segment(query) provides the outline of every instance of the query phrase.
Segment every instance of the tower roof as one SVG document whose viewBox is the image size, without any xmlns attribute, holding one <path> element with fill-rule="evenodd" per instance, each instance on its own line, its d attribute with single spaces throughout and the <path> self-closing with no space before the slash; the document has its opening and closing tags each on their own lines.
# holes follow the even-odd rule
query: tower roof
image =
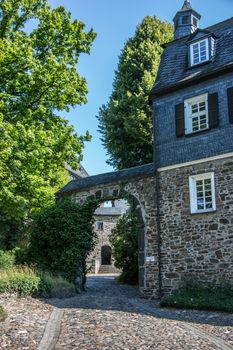
<svg viewBox="0 0 233 350">
<path fill-rule="evenodd" d="M 178 12 L 188 11 L 189 10 L 193 10 L 192 6 L 191 5 L 189 0 L 185 0 L 183 5 L 180 11 Z"/>
<path fill-rule="evenodd" d="M 177 12 L 174 18 L 174 21 L 177 17 L 178 16 L 182 14 L 182 13 L 191 11 L 200 19 L 201 17 L 202 16 L 193 9 L 189 0 L 185 0 L 183 5 L 181 9 Z"/>
</svg>

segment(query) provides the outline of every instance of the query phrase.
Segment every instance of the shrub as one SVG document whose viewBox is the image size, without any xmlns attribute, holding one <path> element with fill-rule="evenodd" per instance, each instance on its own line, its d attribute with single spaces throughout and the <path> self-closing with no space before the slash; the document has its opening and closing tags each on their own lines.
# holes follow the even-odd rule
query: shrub
<svg viewBox="0 0 233 350">
<path fill-rule="evenodd" d="M 4 270 L 0 270 L 0 293 L 15 293 L 19 296 L 25 297 L 30 295 L 34 293 L 39 288 L 40 278 L 33 269 L 25 266 L 26 267 L 15 267 L 10 269 Z"/>
<path fill-rule="evenodd" d="M 77 274 L 78 269 L 83 266 L 88 255 L 94 246 L 96 236 L 93 229 L 93 215 L 98 203 L 94 201 L 87 202 L 83 205 L 77 204 L 68 200 L 62 200 L 51 207 L 38 214 L 35 218 L 32 230 L 31 241 L 29 248 L 29 254 L 31 258 L 31 262 L 36 263 L 40 269 L 48 271 L 54 274 L 58 274 L 62 275 L 69 280 L 73 282 Z"/>
<path fill-rule="evenodd" d="M 0 250 L 0 269 L 8 269 L 13 267 L 15 262 L 15 256 L 13 251 L 4 251 Z"/>
<path fill-rule="evenodd" d="M 7 219 L 1 212 L 0 217 L 0 249 L 5 250 L 10 250 L 14 248 L 19 242 L 20 241 L 22 241 L 22 238 L 24 230 L 24 226 L 22 221 L 17 221 L 9 219 Z"/>
<path fill-rule="evenodd" d="M 6 321 L 4 320 L 7 318 L 7 314 L 3 307 L 1 305 L 0 308 L 0 322 Z"/>
<path fill-rule="evenodd" d="M 39 295 L 45 297 L 50 297 L 54 295 L 52 294 L 58 294 L 60 290 L 61 292 L 67 290 L 72 292 L 75 293 L 75 290 L 74 285 L 61 276 L 55 276 L 47 272 L 42 272 L 38 275 L 40 275 L 40 283 L 39 287 L 38 292 Z"/>
<path fill-rule="evenodd" d="M 119 278 L 119 282 L 123 283 L 132 284 L 134 285 L 138 283 L 138 222 L 135 210 L 132 207 L 128 212 L 123 215 L 118 221 L 116 227 L 112 231 L 110 238 L 111 243 L 113 248 L 113 255 L 115 259 L 115 263 L 116 267 L 122 269 L 122 273 Z"/>
<path fill-rule="evenodd" d="M 185 283 L 184 287 L 180 290 L 174 292 L 169 296 L 164 297 L 161 301 L 161 306 L 170 307 L 192 309 L 211 310 L 220 311 L 233 312 L 233 287 L 229 285 L 218 286 L 211 284 L 198 284 L 191 281 Z"/>
</svg>

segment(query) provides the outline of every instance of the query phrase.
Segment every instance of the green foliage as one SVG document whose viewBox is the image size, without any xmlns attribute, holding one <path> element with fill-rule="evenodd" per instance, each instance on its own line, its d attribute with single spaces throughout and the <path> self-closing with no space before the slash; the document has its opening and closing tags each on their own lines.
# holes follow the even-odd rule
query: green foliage
<svg viewBox="0 0 233 350">
<path fill-rule="evenodd" d="M 161 306 L 170 307 L 190 309 L 211 310 L 220 311 L 233 312 L 233 286 L 229 285 L 218 286 L 211 284 L 204 284 L 192 282 L 188 282 L 182 289 L 174 292 L 170 296 L 164 297 L 161 301 Z"/>
<path fill-rule="evenodd" d="M 0 308 L 0 322 L 6 321 L 4 320 L 7 318 L 7 314 L 3 307 L 1 305 Z"/>
<path fill-rule="evenodd" d="M 53 8 L 47 4 L 47 0 L 1 0 L 0 5 L 0 151 L 1 155 L 0 164 L 0 212 L 4 217 L 17 220 L 30 216 L 31 212 L 37 211 L 53 202 L 54 193 L 64 182 L 64 176 L 60 177 L 66 162 L 75 168 L 82 157 L 82 151 L 85 141 L 90 139 L 90 135 L 78 136 L 75 131 L 61 115 L 62 111 L 68 111 L 72 107 L 86 102 L 87 87 L 85 79 L 78 74 L 77 67 L 80 54 L 90 52 L 91 45 L 95 37 L 93 30 L 85 32 L 85 25 L 77 20 L 71 20 L 71 14 L 66 11 L 64 7 Z"/>
<path fill-rule="evenodd" d="M 36 215 L 34 222 L 29 250 L 29 254 L 32 262 L 37 264 L 41 269 L 60 274 L 67 278 L 68 280 L 73 281 L 77 273 L 78 268 L 83 265 L 90 251 L 93 249 L 95 241 L 95 234 L 93 230 L 93 215 L 98 203 L 94 201 L 87 202 L 83 205 L 77 204 L 69 200 L 62 200 L 49 208 Z"/>
<path fill-rule="evenodd" d="M 0 249 L 5 250 L 11 250 L 21 242 L 23 244 L 25 240 L 26 228 L 22 221 L 18 221 L 11 219 L 6 218 L 4 215 L 0 215 Z"/>
<path fill-rule="evenodd" d="M 148 95 L 154 84 L 160 61 L 160 57 L 163 51 L 161 45 L 173 39 L 173 28 L 170 24 L 161 21 L 157 18 L 147 16 L 137 28 L 134 36 L 127 41 L 119 59 L 118 69 L 116 73 L 113 85 L 113 91 L 108 103 L 100 108 L 98 117 L 99 123 L 99 130 L 102 135 L 102 141 L 110 157 L 108 163 L 119 169 L 135 166 L 152 162 L 153 156 L 152 108 L 148 103 Z"/>
<path fill-rule="evenodd" d="M 15 262 L 15 256 L 13 251 L 4 251 L 0 250 L 0 269 L 8 269 L 13 267 Z"/>
<path fill-rule="evenodd" d="M 110 238 L 111 243 L 113 248 L 113 255 L 115 259 L 115 263 L 116 267 L 122 269 L 122 273 L 119 278 L 119 282 L 130 284 L 137 284 L 138 280 L 138 228 L 138 220 L 134 209 L 131 209 L 121 217 L 118 221 L 116 227 L 112 231 Z"/>
<path fill-rule="evenodd" d="M 61 276 L 55 276 L 47 272 L 42 272 L 39 274 L 40 278 L 40 283 L 38 291 L 38 295 L 45 297 L 51 297 L 51 296 L 54 290 L 55 291 L 66 289 L 74 290 L 74 285 Z"/>
<path fill-rule="evenodd" d="M 9 269 L 4 270 L 0 270 L 0 293 L 17 293 L 18 297 L 23 297 L 28 296 L 34 293 L 39 288 L 40 278 L 32 268 L 26 267 L 16 267 Z"/>
</svg>

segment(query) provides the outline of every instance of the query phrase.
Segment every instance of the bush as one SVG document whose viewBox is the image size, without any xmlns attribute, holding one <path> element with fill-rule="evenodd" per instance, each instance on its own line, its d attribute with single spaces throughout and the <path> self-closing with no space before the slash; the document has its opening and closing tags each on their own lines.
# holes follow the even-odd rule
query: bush
<svg viewBox="0 0 233 350">
<path fill-rule="evenodd" d="M 40 275 L 40 283 L 38 291 L 38 295 L 42 296 L 43 297 L 51 297 L 55 295 L 60 295 L 64 293 L 71 293 L 75 294 L 75 290 L 74 285 L 61 276 L 55 276 L 47 272 L 41 272 Z"/>
<path fill-rule="evenodd" d="M 15 258 L 14 251 L 4 251 L 0 250 L 0 269 L 8 269 L 13 267 L 15 262 Z"/>
<path fill-rule="evenodd" d="M 214 285 L 210 284 L 205 285 L 199 284 L 192 282 L 187 282 L 182 289 L 174 292 L 170 296 L 164 297 L 161 301 L 161 306 L 170 307 L 190 309 L 211 310 L 220 311 L 233 312 L 233 287 L 229 285 L 219 286 Z"/>
<path fill-rule="evenodd" d="M 115 267 L 122 269 L 122 273 L 118 279 L 119 283 L 125 283 L 134 285 L 138 283 L 138 222 L 135 210 L 132 208 L 119 219 L 116 226 L 112 231 L 110 239 L 113 249 L 113 255 L 115 259 Z"/>
<path fill-rule="evenodd" d="M 7 219 L 1 212 L 0 217 L 0 249 L 5 250 L 10 250 L 12 249 L 21 241 L 24 234 L 24 226 L 22 221 L 18 221 Z"/>
<path fill-rule="evenodd" d="M 4 270 L 0 270 L 0 293 L 16 293 L 20 297 L 24 297 L 28 296 L 32 294 L 39 289 L 40 277 L 36 275 L 36 272 L 32 268 L 26 267 L 15 267 L 10 269 Z"/>
<path fill-rule="evenodd" d="M 7 318 L 7 314 L 3 307 L 1 305 L 0 308 L 0 322 L 6 321 L 4 320 Z"/>
<path fill-rule="evenodd" d="M 60 274 L 70 281 L 74 281 L 80 266 L 83 266 L 87 257 L 94 246 L 96 235 L 93 230 L 93 215 L 98 203 L 95 201 L 88 202 L 83 205 L 77 204 L 68 200 L 62 200 L 39 214 L 35 217 L 32 229 L 31 240 L 29 248 L 29 255 L 32 263 L 36 263 L 41 270 L 49 271 L 53 274 Z"/>
</svg>

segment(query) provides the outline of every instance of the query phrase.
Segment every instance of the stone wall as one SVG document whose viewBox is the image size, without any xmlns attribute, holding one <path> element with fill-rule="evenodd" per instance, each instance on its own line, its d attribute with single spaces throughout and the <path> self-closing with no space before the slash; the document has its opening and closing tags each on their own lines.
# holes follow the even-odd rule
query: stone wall
<svg viewBox="0 0 233 350">
<path fill-rule="evenodd" d="M 101 247 L 106 246 L 106 245 L 111 247 L 111 244 L 109 238 L 113 229 L 116 225 L 117 221 L 120 217 L 116 215 L 115 216 L 103 215 L 95 215 L 94 217 L 95 221 L 94 225 L 95 227 L 94 229 L 97 234 L 97 240 L 94 251 L 92 252 L 88 258 L 87 262 L 87 266 L 90 270 L 91 273 L 97 273 L 101 272 L 100 268 L 101 264 Z M 115 273 L 119 272 L 119 271 L 114 265 L 114 259 L 112 256 L 112 260 L 111 267 L 109 270 L 110 272 Z M 103 222 L 103 230 L 98 230 L 97 223 L 98 222 Z"/>
<path fill-rule="evenodd" d="M 233 283 L 233 157 L 225 159 L 219 160 L 160 172 L 160 212 L 162 243 L 162 258 L 161 262 L 162 272 L 162 289 L 163 293 L 167 293 L 174 289 L 177 289 L 185 280 L 190 279 L 197 281 L 208 282 L 212 282 L 220 284 L 227 282 Z M 189 176 L 204 173 L 206 172 L 214 172 L 215 176 L 216 201 L 217 207 L 216 212 L 201 214 L 190 214 L 189 181 Z"/>
<path fill-rule="evenodd" d="M 90 199 L 100 199 L 103 201 L 123 198 L 127 195 L 134 199 L 137 206 L 137 213 L 140 224 L 139 241 L 139 287 L 141 295 L 148 297 L 158 297 L 158 246 L 157 231 L 156 208 L 156 179 L 154 175 L 145 175 L 142 177 L 136 177 L 124 182 L 121 181 L 108 184 L 100 184 L 89 188 L 73 190 L 66 195 L 71 197 L 74 201 L 82 203 L 89 198 Z"/>
</svg>

